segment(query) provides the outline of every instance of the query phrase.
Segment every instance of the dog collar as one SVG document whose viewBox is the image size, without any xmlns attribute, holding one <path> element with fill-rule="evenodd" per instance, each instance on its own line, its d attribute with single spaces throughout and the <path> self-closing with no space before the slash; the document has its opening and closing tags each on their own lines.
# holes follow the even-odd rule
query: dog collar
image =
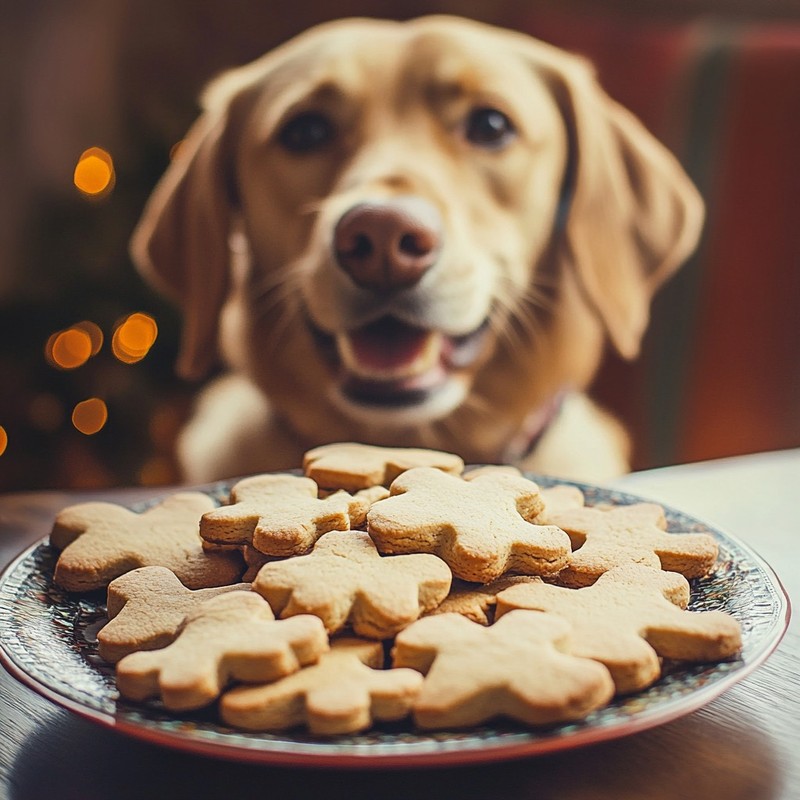
<svg viewBox="0 0 800 800">
<path fill-rule="evenodd" d="M 559 415 L 566 395 L 566 391 L 560 391 L 546 403 L 528 414 L 525 418 L 519 430 L 512 439 L 503 454 L 503 463 L 518 463 L 530 455 L 535 449 L 544 435 Z"/>
</svg>

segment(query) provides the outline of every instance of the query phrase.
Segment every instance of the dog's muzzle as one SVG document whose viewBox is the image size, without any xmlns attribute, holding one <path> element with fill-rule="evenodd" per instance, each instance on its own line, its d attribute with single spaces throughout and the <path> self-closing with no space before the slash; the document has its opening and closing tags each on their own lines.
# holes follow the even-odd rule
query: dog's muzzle
<svg viewBox="0 0 800 800">
<path fill-rule="evenodd" d="M 362 294 L 366 291 L 373 296 L 377 313 L 362 324 L 334 333 L 323 332 L 312 325 L 319 345 L 334 368 L 337 401 L 355 417 L 367 410 L 391 409 L 395 415 L 404 408 L 417 421 L 446 414 L 463 399 L 466 391 L 462 378 L 465 370 L 474 364 L 482 351 L 488 328 L 488 320 L 466 335 L 449 335 L 433 321 L 410 317 L 407 302 L 410 293 L 425 303 L 426 293 L 424 278 L 436 265 L 444 240 L 442 218 L 437 208 L 427 200 L 413 196 L 403 196 L 357 204 L 343 213 L 333 231 L 333 253 L 336 265 Z"/>
</svg>

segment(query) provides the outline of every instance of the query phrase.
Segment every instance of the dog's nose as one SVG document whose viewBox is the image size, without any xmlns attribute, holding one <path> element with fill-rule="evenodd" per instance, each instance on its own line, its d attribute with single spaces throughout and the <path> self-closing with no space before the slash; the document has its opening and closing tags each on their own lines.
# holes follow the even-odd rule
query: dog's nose
<svg viewBox="0 0 800 800">
<path fill-rule="evenodd" d="M 442 225 L 440 213 L 431 203 L 420 198 L 397 198 L 383 202 L 372 202 L 356 205 L 342 215 L 334 230 L 334 248 L 337 262 L 358 286 L 375 291 L 391 291 L 409 288 L 417 283 L 436 261 L 442 240 Z"/>
</svg>

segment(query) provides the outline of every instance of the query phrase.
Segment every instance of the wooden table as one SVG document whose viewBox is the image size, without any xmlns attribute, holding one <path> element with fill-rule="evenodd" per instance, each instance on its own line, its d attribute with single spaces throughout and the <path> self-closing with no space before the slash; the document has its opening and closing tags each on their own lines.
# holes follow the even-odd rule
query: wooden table
<svg viewBox="0 0 800 800">
<path fill-rule="evenodd" d="M 776 652 L 758 670 L 704 708 L 678 720 L 630 737 L 557 754 L 488 765 L 420 770 L 346 771 L 279 768 L 217 760 L 164 749 L 131 739 L 81 719 L 47 702 L 0 670 L 0 797 L 16 800 L 85 800 L 247 798 L 350 800 L 516 798 L 551 798 L 561 800 L 685 800 L 756 800 L 800 798 L 800 622 L 794 621 Z M 747 542 L 777 570 L 791 598 L 800 596 L 800 449 L 637 473 L 615 482 L 614 487 L 661 501 L 715 525 Z M 54 513 L 65 505 L 86 499 L 87 495 L 56 493 L 30 493 L 0 496 L 0 565 L 4 565 L 20 550 L 48 532 Z M 144 489 L 102 493 L 102 499 L 129 503 L 155 493 Z"/>
</svg>

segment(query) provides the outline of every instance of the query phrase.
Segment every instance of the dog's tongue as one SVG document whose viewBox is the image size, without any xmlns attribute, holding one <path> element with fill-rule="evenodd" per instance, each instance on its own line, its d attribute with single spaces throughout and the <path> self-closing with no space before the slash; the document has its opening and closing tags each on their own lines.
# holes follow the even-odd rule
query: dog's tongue
<svg viewBox="0 0 800 800">
<path fill-rule="evenodd" d="M 438 353 L 431 353 L 434 343 L 434 335 L 429 331 L 417 329 L 390 317 L 386 317 L 349 333 L 348 340 L 352 358 L 361 368 L 377 373 L 395 374 L 412 367 L 418 362 L 432 360 L 434 356 L 438 359 Z"/>
</svg>

